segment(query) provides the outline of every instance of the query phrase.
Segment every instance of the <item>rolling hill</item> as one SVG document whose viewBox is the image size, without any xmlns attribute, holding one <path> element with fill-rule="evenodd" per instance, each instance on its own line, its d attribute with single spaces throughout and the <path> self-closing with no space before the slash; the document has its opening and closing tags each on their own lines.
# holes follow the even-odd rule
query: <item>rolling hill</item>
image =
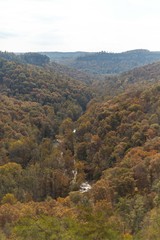
<svg viewBox="0 0 160 240">
<path fill-rule="evenodd" d="M 134 69 L 116 76 L 105 76 L 104 80 L 97 80 L 85 81 L 85 77 L 78 80 L 70 77 L 77 73 L 56 63 L 49 63 L 38 66 L 32 63 L 23 63 L 13 55 L 8 61 L 9 54 L 0 59 L 0 239 L 9 240 L 23 240 L 27 239 L 48 240 L 56 239 L 121 240 L 146 240 L 159 239 L 160 185 L 160 63 L 155 63 Z M 89 184 L 90 188 L 85 191 L 81 191 L 81 183 Z"/>
<path fill-rule="evenodd" d="M 88 73 L 97 74 L 117 74 L 133 69 L 133 68 L 142 66 L 151 63 L 158 61 L 160 61 L 160 52 L 154 52 L 147 50 L 141 49 L 118 53 L 113 53 L 103 52 L 105 51 L 94 53 L 96 52 L 80 52 L 66 53 L 54 52 L 42 53 L 47 55 L 51 60 L 56 62 Z"/>
<path fill-rule="evenodd" d="M 160 81 L 160 62 L 156 62 L 156 63 L 149 64 L 141 67 L 138 67 L 132 70 L 122 73 L 118 75 L 114 75 L 104 76 L 104 78 L 98 79 L 97 80 L 92 82 L 93 88 L 97 89 L 97 93 L 102 97 L 106 99 L 111 98 L 127 90 L 131 92 L 133 88 L 143 88 L 147 85 L 151 85 Z"/>
</svg>

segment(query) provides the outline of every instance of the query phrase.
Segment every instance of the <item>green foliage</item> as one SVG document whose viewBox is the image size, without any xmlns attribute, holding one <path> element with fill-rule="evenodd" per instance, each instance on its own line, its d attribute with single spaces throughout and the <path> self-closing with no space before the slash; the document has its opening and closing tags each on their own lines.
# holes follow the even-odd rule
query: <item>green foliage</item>
<svg viewBox="0 0 160 240">
<path fill-rule="evenodd" d="M 160 221 L 159 213 L 159 209 L 153 209 L 146 217 L 143 223 L 143 227 L 141 231 L 139 231 L 139 232 L 135 238 L 137 240 L 139 239 L 144 240 L 144 239 L 153 240 L 151 239 L 158 240 L 159 238 L 160 231 L 159 227 Z"/>
<path fill-rule="evenodd" d="M 3 240 L 7 240 L 5 234 L 3 234 L 0 230 L 0 239 Z"/>
<path fill-rule="evenodd" d="M 31 219 L 25 218 L 20 221 L 14 229 L 14 233 L 16 234 L 17 239 L 21 240 L 26 239 L 49 240 L 68 239 L 74 239 L 79 240 L 86 239 L 90 240 L 94 239 L 99 240 L 103 239 L 110 240 L 120 240 L 123 238 L 118 234 L 118 230 L 112 225 L 107 222 L 105 222 L 103 216 L 97 216 L 90 216 L 89 219 L 87 217 L 87 222 L 83 223 L 83 222 L 79 223 L 70 219 L 65 218 L 63 219 L 59 219 L 55 217 L 41 216 L 37 218 L 33 218 Z"/>
<path fill-rule="evenodd" d="M 1 203 L 3 204 L 7 203 L 11 204 L 15 204 L 17 201 L 17 200 L 13 194 L 7 193 L 2 199 Z"/>
<path fill-rule="evenodd" d="M 18 182 L 21 181 L 21 177 L 22 169 L 20 165 L 15 163 L 9 163 L 2 166 L 0 166 L 0 199 L 2 199 L 5 195 L 9 193 L 13 193 L 13 194 L 18 191 L 17 185 L 18 187 Z M 4 200 L 3 198 L 2 202 Z"/>
</svg>

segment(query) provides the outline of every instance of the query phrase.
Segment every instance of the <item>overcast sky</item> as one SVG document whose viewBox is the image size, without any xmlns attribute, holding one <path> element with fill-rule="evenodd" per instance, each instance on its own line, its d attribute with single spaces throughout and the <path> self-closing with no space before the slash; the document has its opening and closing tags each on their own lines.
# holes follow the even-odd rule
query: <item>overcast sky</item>
<svg viewBox="0 0 160 240">
<path fill-rule="evenodd" d="M 0 50 L 3 51 L 21 52 L 32 51 L 97 51 L 120 52 L 133 49 L 140 49 L 140 48 L 160 51 L 160 0 L 0 0 L 0 7 L 1 11 L 0 16 Z"/>
</svg>

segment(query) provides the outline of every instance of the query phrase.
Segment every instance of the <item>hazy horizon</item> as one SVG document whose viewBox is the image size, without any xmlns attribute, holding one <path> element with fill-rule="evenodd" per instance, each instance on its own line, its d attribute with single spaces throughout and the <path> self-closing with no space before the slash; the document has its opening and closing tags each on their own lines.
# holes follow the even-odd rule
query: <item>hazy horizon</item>
<svg viewBox="0 0 160 240">
<path fill-rule="evenodd" d="M 46 53 L 44 52 L 48 53 L 46 52 L 50 53 L 48 52 L 67 53 L 77 53 L 79 52 L 84 53 L 82 52 L 87 53 L 98 53 L 102 52 L 111 53 L 117 54 L 115 53 L 123 53 L 127 52 L 136 51 L 143 50 L 151 52 L 160 52 L 160 50 L 156 49 L 158 50 L 153 51 L 149 49 L 144 49 L 140 48 L 142 49 L 130 49 L 123 51 L 116 52 L 110 51 L 100 50 L 102 51 L 84 51 L 82 50 L 78 51 L 80 50 L 70 51 L 55 51 L 57 50 L 53 51 L 52 50 L 46 51 L 29 51 L 13 52 L 12 50 L 12 53 L 19 54 L 28 53 L 30 52 L 35 53 L 33 52 L 38 53 L 44 53 L 42 52 Z M 9 51 L 5 50 L 7 51 L 5 52 L 11 52 Z"/>
</svg>

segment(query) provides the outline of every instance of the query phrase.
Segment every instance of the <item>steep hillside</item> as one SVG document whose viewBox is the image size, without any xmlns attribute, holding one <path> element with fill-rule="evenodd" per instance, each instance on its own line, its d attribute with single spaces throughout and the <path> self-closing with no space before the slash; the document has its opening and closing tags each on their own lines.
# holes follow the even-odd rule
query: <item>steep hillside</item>
<svg viewBox="0 0 160 240">
<path fill-rule="evenodd" d="M 89 200 L 94 202 L 94 207 L 98 204 L 106 204 L 106 213 L 109 211 L 107 203 L 110 204 L 114 217 L 118 214 L 120 218 L 120 222 L 124 224 L 124 232 L 134 235 L 134 238 L 138 231 L 141 237 L 136 239 L 143 239 L 143 233 L 148 230 L 145 225 L 147 220 L 149 212 L 155 208 L 159 207 L 159 192 L 158 188 L 160 179 L 159 170 L 160 140 L 160 85 L 156 84 L 144 89 L 135 89 L 106 102 L 91 104 L 85 114 L 80 118 L 76 124 L 76 131 L 73 139 L 74 143 L 74 153 L 76 161 L 83 163 L 83 169 L 87 180 L 93 184 L 88 197 Z M 68 134 L 64 130 L 64 142 L 66 147 L 71 150 L 71 140 Z M 145 227 L 141 233 L 142 223 Z M 98 206 L 101 212 L 103 207 Z M 77 202 L 81 202 L 81 197 Z M 78 172 L 82 169 L 77 168 Z"/>
<path fill-rule="evenodd" d="M 43 66 L 49 63 L 49 61 L 53 62 L 53 66 L 56 63 L 60 64 L 59 68 L 64 71 L 69 72 L 69 68 L 73 74 L 74 69 L 90 74 L 94 75 L 94 74 L 98 75 L 109 74 L 117 74 L 128 71 L 135 68 L 159 61 L 160 61 L 160 52 L 154 52 L 147 50 L 134 50 L 120 53 L 116 53 L 98 52 L 99 53 L 91 52 L 92 53 L 86 52 L 52 52 L 32 53 L 16 54 L 4 52 L 0 52 L 0 57 L 5 58 L 3 59 L 17 61 L 22 63 L 35 64 L 33 65 Z M 69 66 L 65 68 L 64 65 Z"/>
<path fill-rule="evenodd" d="M 82 115 L 85 110 L 88 103 L 93 98 L 93 93 L 90 87 L 83 83 L 61 74 L 61 75 L 48 68 L 36 67 L 32 65 L 20 64 L 16 62 L 0 59 L 0 112 L 0 134 L 1 138 L 0 151 L 0 164 L 2 168 L 0 179 L 3 183 L 0 188 L 0 200 L 6 193 L 14 193 L 18 200 L 26 201 L 26 195 L 35 200 L 42 200 L 49 196 L 55 197 L 64 196 L 68 193 L 72 184 L 74 165 L 72 153 L 59 145 L 61 141 L 57 136 L 59 133 L 61 125 L 66 118 L 70 119 L 70 125 Z M 6 173 L 5 169 L 10 168 L 6 181 L 4 180 Z M 33 189 L 30 185 L 32 179 Z M 15 178 L 12 176 L 17 172 Z M 7 179 L 12 179 L 13 181 L 8 181 Z M 17 184 L 19 184 L 19 188 L 17 190 Z"/>
<path fill-rule="evenodd" d="M 92 82 L 93 87 L 97 89 L 97 92 L 99 92 L 99 96 L 103 96 L 105 98 L 110 98 L 124 92 L 126 90 L 128 90 L 137 87 L 137 88 L 142 87 L 148 86 L 159 81 L 160 79 L 160 62 L 156 62 L 158 63 L 153 63 L 145 66 L 136 68 L 127 72 L 123 73 L 119 75 L 113 75 L 105 76 L 104 79 L 97 80 Z"/>
<path fill-rule="evenodd" d="M 159 239 L 160 185 L 160 94 L 159 62 L 124 73 L 119 76 L 107 77 L 100 87 L 97 81 L 93 85 L 98 87 L 96 93 L 90 83 L 86 84 L 68 77 L 56 64 L 48 66 L 40 67 L 0 59 L 0 66 L 0 212 L 0 239 L 7 240 L 23 240 L 28 239 L 49 240 L 56 239 L 81 240 L 85 239 L 92 240 L 147 240 Z M 82 182 L 84 187 L 89 184 L 89 188 L 82 187 Z"/>
<path fill-rule="evenodd" d="M 29 65 L 22 65 L 15 62 L 8 62 L 1 59 L 0 62 L 0 92 L 10 97 L 14 97 L 19 100 L 37 102 L 43 105 L 49 105 L 53 107 L 53 110 L 56 114 L 60 121 L 61 120 L 68 116 L 74 120 L 78 118 L 86 108 L 86 105 L 92 97 L 92 93 L 89 87 L 88 88 L 85 84 L 63 75 L 58 74 L 48 69 L 40 68 Z"/>
<path fill-rule="evenodd" d="M 160 61 L 160 52 L 151 52 L 147 50 L 134 50 L 132 51 L 125 52 L 119 53 L 110 53 L 104 52 L 88 54 L 85 56 L 81 56 L 79 57 L 74 61 L 69 64 L 70 66 L 83 71 L 92 73 L 93 74 L 115 74 L 124 72 L 134 68 L 158 61 Z"/>
<path fill-rule="evenodd" d="M 0 174 L 1 178 L 0 191 L 1 204 L 0 209 L 1 236 L 8 236 L 14 239 L 25 239 L 29 237 L 34 240 L 38 233 L 39 239 L 52 239 L 54 232 L 58 230 L 58 238 L 67 239 L 101 239 L 117 240 L 138 239 L 152 239 L 159 234 L 157 224 L 160 205 L 159 183 L 160 179 L 159 169 L 160 149 L 160 84 L 155 84 L 144 89 L 135 89 L 130 92 L 122 94 L 110 100 L 103 103 L 92 101 L 84 115 L 80 117 L 77 122 L 73 122 L 68 118 L 63 121 L 59 129 L 59 134 L 56 141 L 52 141 L 52 136 L 48 136 L 41 141 L 36 141 L 43 128 L 39 118 L 43 119 L 44 126 L 49 125 L 49 132 L 54 128 L 53 117 L 50 113 L 51 107 L 42 106 L 38 103 L 30 102 L 23 102 L 5 96 L 1 96 L 1 146 L 1 161 Z M 88 192 L 74 191 L 79 189 L 80 184 L 87 180 L 93 186 Z M 67 198 L 58 198 L 55 202 L 52 198 L 63 197 L 69 194 Z M 6 233 L 6 226 L 10 227 L 10 233 Z M 39 203 L 32 200 L 46 200 Z M 24 201 L 23 205 L 17 200 Z"/>
<path fill-rule="evenodd" d="M 93 80 L 101 79 L 101 76 L 96 76 L 92 74 L 88 73 L 86 73 L 82 71 L 69 67 L 65 65 L 58 64 L 55 62 L 51 62 L 44 67 L 48 68 L 51 72 L 52 71 L 55 73 L 67 76 L 83 82 L 87 84 L 88 84 L 92 85 L 90 84 L 94 81 Z"/>
<path fill-rule="evenodd" d="M 2 95 L 0 97 L 0 139 L 1 137 L 0 146 L 0 202 L 6 194 L 10 193 L 14 194 L 17 199 L 21 201 L 36 200 L 44 200 L 47 196 L 51 196 L 54 198 L 61 196 L 65 196 L 69 191 L 71 183 L 72 183 L 74 166 L 72 153 L 59 146 L 58 140 L 55 139 L 55 135 L 58 130 L 58 125 L 60 124 L 57 120 L 52 106 L 44 105 L 46 106 L 33 102 L 16 100 L 13 98 Z"/>
<path fill-rule="evenodd" d="M 104 103 L 100 103 L 90 104 L 90 106 L 85 114 L 78 119 L 76 130 L 76 157 L 84 162 L 86 166 L 86 171 L 88 175 L 88 179 L 95 179 L 95 177 L 102 173 L 103 170 L 113 165 L 121 160 L 128 149 L 143 145 L 148 139 L 159 136 L 159 124 L 160 114 L 159 110 L 160 92 L 159 84 L 145 89 L 134 89 Z"/>
</svg>

